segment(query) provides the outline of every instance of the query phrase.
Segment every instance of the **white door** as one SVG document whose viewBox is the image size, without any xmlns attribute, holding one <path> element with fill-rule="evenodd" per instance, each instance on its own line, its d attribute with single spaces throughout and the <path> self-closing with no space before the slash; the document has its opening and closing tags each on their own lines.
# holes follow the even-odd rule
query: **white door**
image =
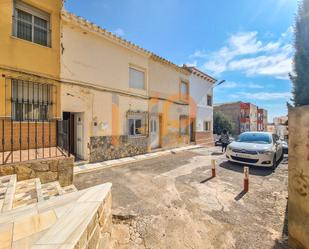
<svg viewBox="0 0 309 249">
<path fill-rule="evenodd" d="M 160 140 L 159 136 L 160 132 L 159 119 L 159 117 L 151 117 L 150 122 L 150 129 L 151 147 L 152 149 L 157 148 L 158 148 L 160 144 Z"/>
<path fill-rule="evenodd" d="M 76 152 L 75 152 L 77 157 L 81 159 L 83 159 L 83 123 L 82 114 L 75 114 L 76 124 L 76 141 L 75 139 L 76 145 Z"/>
</svg>

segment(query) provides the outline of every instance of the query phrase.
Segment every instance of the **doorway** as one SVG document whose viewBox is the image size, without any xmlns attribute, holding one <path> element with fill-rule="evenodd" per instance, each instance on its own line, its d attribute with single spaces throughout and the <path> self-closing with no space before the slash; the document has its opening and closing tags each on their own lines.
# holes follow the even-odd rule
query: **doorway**
<svg viewBox="0 0 309 249">
<path fill-rule="evenodd" d="M 83 130 L 84 124 L 83 126 L 84 120 L 84 115 L 83 113 L 63 112 L 63 120 L 67 120 L 69 122 L 68 127 L 69 125 L 69 149 L 70 153 L 74 155 L 76 161 L 84 159 L 83 146 L 84 141 L 83 136 Z"/>
<path fill-rule="evenodd" d="M 196 123 L 195 119 L 190 119 L 190 142 L 195 142 L 196 138 L 195 133 L 195 121 Z"/>
<path fill-rule="evenodd" d="M 151 149 L 155 149 L 160 147 L 160 120 L 159 116 L 152 116 L 150 119 L 150 133 Z"/>
</svg>

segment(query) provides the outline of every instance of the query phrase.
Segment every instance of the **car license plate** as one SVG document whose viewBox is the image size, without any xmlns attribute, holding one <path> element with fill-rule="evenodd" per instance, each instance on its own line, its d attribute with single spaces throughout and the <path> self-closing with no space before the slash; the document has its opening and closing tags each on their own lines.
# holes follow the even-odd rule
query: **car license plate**
<svg viewBox="0 0 309 249">
<path fill-rule="evenodd" d="M 248 159 L 253 158 L 249 155 L 245 154 L 236 154 L 236 157 L 245 158 L 250 158 Z"/>
</svg>

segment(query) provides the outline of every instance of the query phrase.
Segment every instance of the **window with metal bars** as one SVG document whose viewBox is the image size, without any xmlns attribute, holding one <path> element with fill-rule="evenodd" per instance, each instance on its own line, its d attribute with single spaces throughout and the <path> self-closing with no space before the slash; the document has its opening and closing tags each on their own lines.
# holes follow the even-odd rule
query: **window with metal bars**
<svg viewBox="0 0 309 249">
<path fill-rule="evenodd" d="M 52 119 L 52 109 L 53 105 L 52 98 L 53 86 L 49 84 L 43 84 L 26 81 L 16 80 L 12 80 L 12 119 L 15 121 L 46 121 Z"/>
<path fill-rule="evenodd" d="M 50 47 L 50 27 L 49 29 L 50 21 L 50 16 L 49 14 L 28 5 L 19 1 L 15 1 L 15 7 L 13 21 L 13 32 L 14 36 L 29 41 L 36 43 L 41 45 Z"/>
</svg>

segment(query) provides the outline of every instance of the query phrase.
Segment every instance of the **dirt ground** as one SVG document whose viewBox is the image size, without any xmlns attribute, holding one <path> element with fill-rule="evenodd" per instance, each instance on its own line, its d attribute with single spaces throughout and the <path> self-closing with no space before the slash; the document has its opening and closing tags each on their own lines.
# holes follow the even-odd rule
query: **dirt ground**
<svg viewBox="0 0 309 249">
<path fill-rule="evenodd" d="M 274 172 L 270 169 L 260 168 L 250 168 L 250 188 L 248 193 L 243 193 L 243 166 L 228 163 L 223 156 L 213 156 L 211 150 L 204 148 L 181 152 L 118 167 L 77 175 L 74 182 L 78 190 L 106 182 L 113 182 L 113 217 L 114 229 L 112 235 L 115 242 L 115 248 L 123 249 L 128 248 L 168 249 L 197 248 L 205 249 L 212 248 L 217 249 L 230 248 L 245 249 L 252 248 L 256 249 L 287 248 L 287 191 L 288 171 L 287 158 L 284 159 Z M 211 179 L 211 158 L 216 158 L 219 162 L 216 178 Z"/>
</svg>

